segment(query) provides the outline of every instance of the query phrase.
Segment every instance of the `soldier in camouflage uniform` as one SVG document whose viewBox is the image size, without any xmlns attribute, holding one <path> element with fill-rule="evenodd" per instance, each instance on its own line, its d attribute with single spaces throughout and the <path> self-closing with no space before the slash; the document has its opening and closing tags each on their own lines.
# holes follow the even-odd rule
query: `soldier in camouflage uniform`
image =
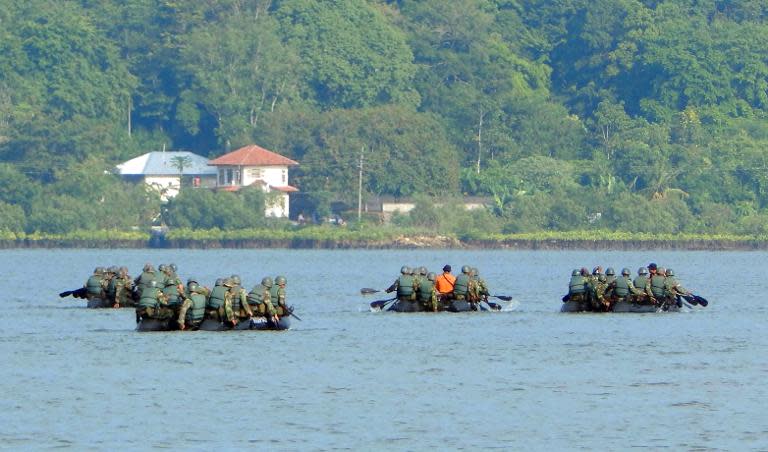
<svg viewBox="0 0 768 452">
<path fill-rule="evenodd" d="M 579 304 L 579 310 L 586 310 L 586 306 L 588 303 L 588 286 L 587 288 L 589 272 L 585 267 L 580 270 L 578 269 L 573 269 L 569 284 L 569 291 L 567 297 L 564 297 L 563 301 L 566 302 L 571 301 Z"/>
<path fill-rule="evenodd" d="M 608 283 L 608 288 L 606 292 L 606 299 L 609 301 L 611 309 L 617 302 L 628 302 L 633 300 L 632 295 L 641 295 L 643 292 L 635 287 L 633 282 L 630 278 L 631 271 L 627 268 L 623 268 L 620 276 L 612 282 Z"/>
<path fill-rule="evenodd" d="M 92 275 L 89 277 L 84 286 L 86 294 L 86 298 L 89 300 L 97 298 L 104 300 L 105 296 L 103 285 L 103 282 L 105 278 L 105 272 L 103 267 L 96 267 Z"/>
<path fill-rule="evenodd" d="M 255 313 L 268 318 L 276 324 L 279 320 L 277 316 L 277 312 L 271 300 L 271 293 L 270 291 L 273 286 L 273 281 L 271 277 L 264 277 L 259 285 L 256 285 L 250 292 L 247 297 L 247 302 Z"/>
<path fill-rule="evenodd" d="M 143 268 L 142 272 L 134 281 L 134 292 L 135 290 L 134 298 L 137 302 L 140 299 L 141 293 L 144 288 L 149 286 L 149 283 L 157 279 L 155 270 L 152 264 L 146 263 Z"/>
<path fill-rule="evenodd" d="M 219 322 L 223 322 L 227 317 L 225 311 L 225 300 L 229 289 L 223 285 L 224 281 L 222 278 L 216 280 L 214 287 L 210 292 L 206 305 L 205 318 Z"/>
<path fill-rule="evenodd" d="M 174 316 L 175 318 L 178 314 L 185 296 L 184 291 L 184 286 L 180 278 L 178 277 L 173 269 L 176 265 L 168 265 L 163 268 L 164 275 L 163 292 L 166 296 L 168 300 L 168 307 L 174 311 Z"/>
<path fill-rule="evenodd" d="M 487 302 L 490 295 L 487 284 L 485 280 L 479 276 L 479 271 L 476 267 L 472 267 L 472 278 L 476 281 L 477 287 L 476 291 L 481 300 Z"/>
<path fill-rule="evenodd" d="M 399 301 L 409 302 L 416 300 L 416 290 L 417 290 L 412 271 L 408 266 L 403 266 L 401 269 L 401 274 L 390 287 L 385 290 L 386 293 L 390 293 L 396 290 L 397 297 Z"/>
<path fill-rule="evenodd" d="M 177 322 L 180 330 L 191 329 L 197 329 L 204 319 L 208 296 L 211 292 L 208 288 L 199 285 L 195 278 L 189 278 L 187 285 L 187 289 L 184 300 L 179 311 Z"/>
<path fill-rule="evenodd" d="M 286 295 L 286 290 L 287 280 L 284 276 L 278 275 L 274 280 L 273 285 L 270 289 L 270 298 L 271 302 L 275 308 L 278 317 L 282 317 L 290 314 L 290 309 L 287 304 Z"/>
<path fill-rule="evenodd" d="M 133 281 L 129 275 L 126 267 L 121 267 L 118 271 L 117 277 L 115 279 L 115 294 L 113 307 L 118 308 L 122 306 L 134 306 L 135 304 L 132 298 Z"/>
<path fill-rule="evenodd" d="M 233 276 L 225 280 L 224 284 L 228 289 L 228 296 L 225 300 L 225 307 L 227 314 L 227 318 L 231 323 L 234 319 L 233 325 L 242 321 L 250 321 L 254 314 L 250 306 L 247 301 L 247 295 L 240 285 L 240 277 L 234 274 Z"/>
<path fill-rule="evenodd" d="M 418 299 L 425 311 L 438 312 L 439 308 L 438 298 L 434 283 L 436 276 L 434 272 L 430 272 L 426 275 L 426 279 L 421 282 L 418 289 Z"/>
<path fill-rule="evenodd" d="M 679 295 L 690 295 L 690 292 L 679 283 L 674 276 L 675 274 L 672 269 L 666 269 L 664 285 L 665 295 L 668 301 L 668 305 L 673 305 L 671 304 L 676 303 L 680 306 L 682 305 L 682 302 L 677 303 L 676 297 Z"/>
<path fill-rule="evenodd" d="M 610 286 L 617 278 L 615 274 L 615 270 L 611 267 L 608 267 L 605 272 L 606 276 L 606 283 Z"/>
<path fill-rule="evenodd" d="M 144 318 L 161 319 L 161 320 L 171 318 L 174 312 L 167 308 L 167 298 L 160 288 L 157 287 L 156 281 L 151 281 L 148 286 L 143 289 L 136 312 L 136 319 L 138 324 L 140 319 Z"/>
<path fill-rule="evenodd" d="M 637 291 L 637 293 L 632 296 L 632 301 L 637 304 L 656 304 L 656 300 L 651 289 L 650 279 L 648 276 L 648 270 L 644 267 L 640 267 L 638 270 L 638 276 L 634 279 L 633 284 Z"/>
</svg>

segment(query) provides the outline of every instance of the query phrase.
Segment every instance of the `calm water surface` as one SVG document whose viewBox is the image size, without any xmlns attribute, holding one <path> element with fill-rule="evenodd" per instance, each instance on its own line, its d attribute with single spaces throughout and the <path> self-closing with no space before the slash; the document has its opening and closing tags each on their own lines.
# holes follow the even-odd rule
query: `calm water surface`
<svg viewBox="0 0 768 452">
<path fill-rule="evenodd" d="M 617 450 L 634 448 L 688 450 L 768 450 L 768 332 L 765 287 L 768 253 L 726 252 L 380 251 L 250 250 L 0 250 L 0 382 L 0 447 L 11 449 L 69 448 L 78 450 L 116 448 L 303 450 L 353 449 L 436 450 L 454 449 Z M 80 300 L 58 298 L 59 291 L 80 287 L 96 265 L 127 265 L 134 276 L 146 262 L 178 264 L 181 277 L 195 276 L 210 286 L 217 277 L 239 273 L 248 289 L 266 275 L 287 275 L 289 300 L 301 318 L 289 332 L 193 333 L 136 333 L 133 310 L 86 310 Z M 674 268 L 683 284 L 711 300 L 709 308 L 676 314 L 638 315 L 559 314 L 558 309 L 572 268 L 583 266 L 637 267 L 652 261 Z M 361 297 L 360 287 L 386 288 L 402 265 L 425 265 L 436 271 L 446 263 L 476 265 L 495 293 L 516 297 L 504 312 L 473 314 L 397 314 L 368 312 L 368 303 L 377 296 Z"/>
</svg>

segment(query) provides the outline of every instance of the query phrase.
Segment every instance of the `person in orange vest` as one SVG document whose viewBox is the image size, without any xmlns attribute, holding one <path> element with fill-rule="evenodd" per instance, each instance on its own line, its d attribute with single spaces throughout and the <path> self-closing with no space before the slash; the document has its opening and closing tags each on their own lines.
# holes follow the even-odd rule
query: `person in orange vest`
<svg viewBox="0 0 768 452">
<path fill-rule="evenodd" d="M 451 266 L 446 264 L 443 268 L 443 273 L 439 275 L 435 278 L 434 286 L 437 293 L 437 297 L 441 304 L 445 301 L 449 300 L 453 298 L 453 293 L 456 277 L 451 274 Z"/>
</svg>

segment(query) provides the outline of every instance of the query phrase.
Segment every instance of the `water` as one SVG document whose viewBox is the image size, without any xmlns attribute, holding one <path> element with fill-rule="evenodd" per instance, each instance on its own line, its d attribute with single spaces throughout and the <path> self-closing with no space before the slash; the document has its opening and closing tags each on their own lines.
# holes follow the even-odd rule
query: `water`
<svg viewBox="0 0 768 452">
<path fill-rule="evenodd" d="M 763 294 L 768 253 L 652 252 L 211 250 L 0 250 L 0 349 L 3 395 L 0 399 L 0 448 L 140 449 L 375 450 L 517 449 L 550 450 L 657 448 L 705 450 L 768 450 L 766 304 Z M 145 262 L 178 264 L 181 277 L 195 276 L 209 285 L 218 277 L 239 273 L 248 288 L 265 276 L 287 275 L 289 299 L 302 319 L 289 332 L 191 333 L 136 333 L 132 310 L 87 310 L 79 300 L 58 298 L 59 291 L 78 288 L 96 265 L 127 265 L 134 276 Z M 709 308 L 676 314 L 561 314 L 557 312 L 572 268 L 586 266 L 638 267 L 652 261 L 674 268 L 683 284 L 711 301 Z M 367 312 L 368 302 L 385 296 L 360 296 L 361 287 L 386 288 L 402 265 L 426 265 L 436 271 L 445 264 L 477 266 L 495 294 L 515 296 L 508 312 L 471 314 L 399 314 Z"/>
</svg>

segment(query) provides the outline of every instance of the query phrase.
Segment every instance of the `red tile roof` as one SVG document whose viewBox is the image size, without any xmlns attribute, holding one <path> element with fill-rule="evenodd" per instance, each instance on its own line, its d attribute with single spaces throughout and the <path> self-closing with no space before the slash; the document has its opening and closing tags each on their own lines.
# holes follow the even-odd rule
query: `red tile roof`
<svg viewBox="0 0 768 452">
<path fill-rule="evenodd" d="M 208 162 L 208 164 L 213 166 L 220 165 L 253 166 L 289 166 L 298 165 L 298 162 L 278 154 L 255 145 L 249 145 L 219 157 Z"/>
</svg>

